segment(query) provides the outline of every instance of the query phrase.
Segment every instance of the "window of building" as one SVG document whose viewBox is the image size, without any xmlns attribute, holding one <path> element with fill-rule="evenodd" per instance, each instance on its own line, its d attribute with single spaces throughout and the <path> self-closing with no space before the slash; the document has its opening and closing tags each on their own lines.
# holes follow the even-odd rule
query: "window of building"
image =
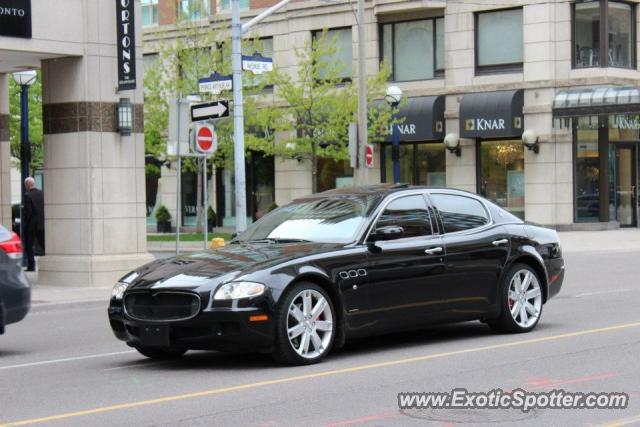
<svg viewBox="0 0 640 427">
<path fill-rule="evenodd" d="M 404 22 L 382 24 L 382 60 L 387 62 L 391 67 L 391 80 L 398 81 L 424 80 L 444 75 L 444 18 L 433 18 Z"/>
<path fill-rule="evenodd" d="M 480 194 L 496 203 L 520 218 L 524 219 L 524 148 L 521 140 L 482 140 L 479 144 L 479 164 L 478 189 Z"/>
<path fill-rule="evenodd" d="M 573 4 L 573 20 L 574 68 L 606 67 L 635 68 L 635 12 L 633 4 L 609 0 L 605 9 L 600 1 L 592 1 Z"/>
<path fill-rule="evenodd" d="M 151 26 L 158 25 L 159 19 L 158 4 L 158 0 L 141 0 L 141 21 L 142 27 L 147 27 Z"/>
<path fill-rule="evenodd" d="M 485 72 L 515 72 L 522 71 L 523 57 L 523 13 L 522 8 L 476 13 L 476 71 L 481 74 Z"/>
<path fill-rule="evenodd" d="M 446 150 L 444 146 L 441 142 L 434 142 L 430 143 L 400 143 L 400 174 L 401 182 L 416 185 L 439 186 L 446 186 Z M 382 178 L 383 182 L 393 182 L 392 144 L 384 143 L 382 153 Z"/>
<path fill-rule="evenodd" d="M 331 57 L 319 59 L 325 64 L 325 69 L 320 70 L 319 75 L 319 79 L 335 78 L 348 80 L 352 77 L 353 55 L 353 51 L 352 32 L 351 28 L 345 28 L 341 29 L 333 29 L 325 32 L 321 31 L 316 31 L 311 34 L 314 41 L 321 39 L 324 35 L 326 42 L 333 43 L 335 47 L 335 51 Z"/>
<path fill-rule="evenodd" d="M 227 12 L 231 12 L 231 0 L 218 0 L 217 3 L 217 12 L 222 12 L 223 13 Z M 240 0 L 240 7 L 241 11 L 244 10 L 249 10 L 250 6 L 250 0 Z"/>
<path fill-rule="evenodd" d="M 405 238 L 431 235 L 432 233 L 430 218 L 426 203 L 422 195 L 414 195 L 399 198 L 390 202 L 386 207 L 377 222 L 376 228 L 388 226 L 401 226 L 404 230 L 403 238 Z"/>
<path fill-rule="evenodd" d="M 179 4 L 180 6 L 179 11 L 181 18 L 193 20 L 198 19 L 202 19 L 208 17 L 211 13 L 210 4 L 210 0 L 180 0 Z"/>
<path fill-rule="evenodd" d="M 489 218 L 485 208 L 478 200 L 468 197 L 449 194 L 431 194 L 430 197 L 433 203 L 440 213 L 443 223 L 445 233 L 449 233 L 467 230 L 483 226 L 489 223 Z"/>
<path fill-rule="evenodd" d="M 592 221 L 597 222 L 599 219 L 600 203 L 599 184 L 600 177 L 599 152 L 598 142 L 599 138 L 598 131 L 598 117 L 581 117 L 577 119 L 576 132 L 575 188 L 576 206 L 576 222 L 588 222 Z"/>
<path fill-rule="evenodd" d="M 348 160 L 338 160 L 319 158 L 317 166 L 317 184 L 318 192 L 321 192 L 333 189 L 351 187 L 353 184 L 353 171 Z"/>
</svg>

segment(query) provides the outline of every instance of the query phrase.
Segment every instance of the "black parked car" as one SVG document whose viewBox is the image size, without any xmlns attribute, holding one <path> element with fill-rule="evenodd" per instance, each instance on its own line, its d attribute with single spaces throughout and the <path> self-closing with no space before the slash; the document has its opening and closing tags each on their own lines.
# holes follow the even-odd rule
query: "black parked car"
<svg viewBox="0 0 640 427">
<path fill-rule="evenodd" d="M 189 349 L 271 352 L 280 361 L 299 365 L 320 361 L 332 349 L 343 345 L 346 339 L 419 327 L 433 323 L 481 320 L 500 332 L 529 332 L 539 322 L 544 303 L 560 291 L 565 270 L 556 231 L 524 222 L 496 205 L 473 194 L 457 190 L 412 187 L 401 185 L 382 185 L 353 190 L 334 190 L 297 200 L 266 215 L 222 249 L 153 262 L 123 277 L 114 288 L 108 314 L 115 336 L 152 359 L 179 357 Z"/>
<path fill-rule="evenodd" d="M 22 259 L 23 251 L 21 242 L 17 234 L 8 230 L 0 225 L 0 334 L 4 333 L 6 325 L 18 322 L 24 318 L 30 309 L 31 291 L 29 283 L 22 269 Z"/>
</svg>

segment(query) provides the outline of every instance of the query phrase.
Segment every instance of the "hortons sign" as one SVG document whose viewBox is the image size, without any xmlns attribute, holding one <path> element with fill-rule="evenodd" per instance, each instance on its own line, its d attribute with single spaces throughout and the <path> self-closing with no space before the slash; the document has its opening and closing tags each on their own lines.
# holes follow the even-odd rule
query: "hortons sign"
<svg viewBox="0 0 640 427">
<path fill-rule="evenodd" d="M 7 36 L 25 38 L 32 38 L 31 8 L 31 0 L 0 0 L 0 36 Z"/>
<path fill-rule="evenodd" d="M 134 8 L 135 0 L 116 0 L 117 22 L 117 47 L 118 69 L 118 91 L 127 90 L 131 90 L 136 88 L 136 71 L 135 38 L 135 25 Z"/>
</svg>

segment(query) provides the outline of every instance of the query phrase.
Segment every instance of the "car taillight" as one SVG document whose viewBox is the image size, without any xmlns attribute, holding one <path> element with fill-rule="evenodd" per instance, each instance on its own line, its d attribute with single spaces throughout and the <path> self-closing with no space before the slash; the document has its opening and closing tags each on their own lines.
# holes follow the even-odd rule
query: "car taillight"
<svg viewBox="0 0 640 427">
<path fill-rule="evenodd" d="M 23 251 L 23 247 L 20 239 L 17 234 L 12 232 L 10 239 L 6 241 L 0 242 L 0 248 L 6 253 L 9 258 L 17 260 L 22 259 Z"/>
</svg>

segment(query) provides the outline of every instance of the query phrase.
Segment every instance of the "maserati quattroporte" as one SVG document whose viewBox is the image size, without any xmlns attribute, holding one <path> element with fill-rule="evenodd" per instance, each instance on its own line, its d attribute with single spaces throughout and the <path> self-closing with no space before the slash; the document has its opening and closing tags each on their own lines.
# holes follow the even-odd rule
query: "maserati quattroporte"
<svg viewBox="0 0 640 427">
<path fill-rule="evenodd" d="M 108 313 L 114 335 L 150 358 L 177 358 L 190 349 L 267 352 L 283 363 L 306 364 L 320 361 L 332 350 L 351 338 L 416 328 L 435 323 L 481 320 L 497 331 L 514 333 L 531 331 L 540 320 L 544 304 L 560 291 L 565 271 L 558 235 L 554 230 L 525 222 L 479 196 L 459 190 L 412 187 L 403 185 L 384 185 L 355 189 L 330 191 L 299 199 L 264 216 L 223 248 L 156 261 L 127 274 L 114 287 Z"/>
</svg>

